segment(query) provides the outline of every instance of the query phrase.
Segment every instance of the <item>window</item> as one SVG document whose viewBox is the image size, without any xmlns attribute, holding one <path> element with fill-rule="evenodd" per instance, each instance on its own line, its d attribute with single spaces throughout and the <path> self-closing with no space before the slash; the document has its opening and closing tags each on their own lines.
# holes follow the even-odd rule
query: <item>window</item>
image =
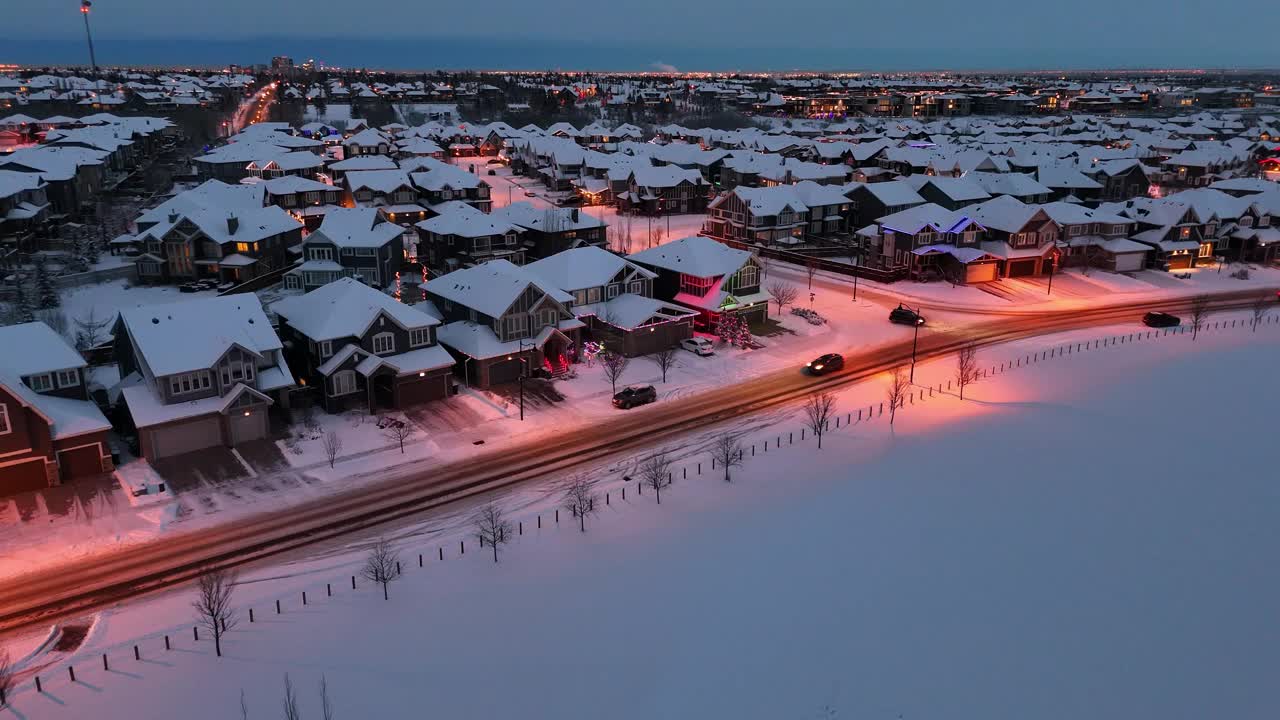
<svg viewBox="0 0 1280 720">
<path fill-rule="evenodd" d="M 80 383 L 80 379 L 78 371 L 74 370 L 61 370 L 56 373 L 58 388 L 77 387 Z"/>
<path fill-rule="evenodd" d="M 527 330 L 528 320 L 528 316 L 523 313 L 515 313 L 506 317 L 504 321 L 506 334 L 510 337 L 515 336 L 523 336 Z"/>
<path fill-rule="evenodd" d="M 482 252 L 486 252 L 490 250 L 490 237 L 482 237 L 473 239 L 472 251 L 477 253 Z"/>
<path fill-rule="evenodd" d="M 326 359 L 333 355 L 332 346 L 332 341 L 321 341 L 319 344 L 319 354 L 322 359 Z"/>
<path fill-rule="evenodd" d="M 322 260 L 329 261 L 333 260 L 333 252 L 332 248 L 324 247 L 314 247 L 309 249 L 309 258 L 312 260 Z"/>
<path fill-rule="evenodd" d="M 357 390 L 355 373 L 351 370 L 345 370 L 332 375 L 333 393 L 335 396 L 353 393 Z"/>
<path fill-rule="evenodd" d="M 1180 230 L 1180 236 L 1182 239 L 1186 239 L 1190 237 L 1191 231 L 1190 227 L 1182 227 Z"/>
<path fill-rule="evenodd" d="M 211 385 L 211 375 L 209 371 L 204 370 L 169 377 L 170 395 L 183 395 L 209 389 Z"/>
<path fill-rule="evenodd" d="M 963 232 L 962 237 L 962 244 L 973 244 L 976 240 L 977 235 L 977 231 L 972 230 L 968 230 Z"/>
<path fill-rule="evenodd" d="M 410 329 L 409 338 L 410 347 L 418 347 L 430 344 L 430 328 Z"/>
<path fill-rule="evenodd" d="M 599 302 L 601 298 L 601 292 L 599 287 L 594 287 L 587 290 L 588 303 L 594 303 Z"/>
<path fill-rule="evenodd" d="M 685 292 L 699 296 L 704 296 L 715 282 L 715 278 L 709 277 L 698 277 L 685 274 L 681 274 L 680 292 Z"/>
<path fill-rule="evenodd" d="M 353 248 L 342 248 L 340 252 L 343 257 L 353 256 L 354 252 Z"/>
<path fill-rule="evenodd" d="M 53 388 L 51 376 L 47 374 L 40 375 L 34 375 L 29 377 L 29 384 L 32 389 L 38 392 L 44 392 Z"/>
<path fill-rule="evenodd" d="M 373 352 L 376 354 L 383 354 L 395 352 L 395 335 L 389 332 L 385 332 L 373 335 L 372 342 Z"/>
<path fill-rule="evenodd" d="M 574 300 L 575 304 L 579 305 L 583 305 L 587 303 L 587 290 L 575 290 L 574 293 Z"/>
<path fill-rule="evenodd" d="M 1204 243 L 1200 245 L 1198 255 L 1201 258 L 1207 258 L 1212 255 L 1213 247 L 1212 243 Z"/>
<path fill-rule="evenodd" d="M 355 248 L 355 255 L 365 257 L 376 256 L 377 252 L 376 248 Z"/>
<path fill-rule="evenodd" d="M 1246 215 L 1240 218 L 1238 224 L 1242 227 L 1253 227 L 1253 217 Z M 1208 232 L 1212 233 L 1213 231 L 1214 224 L 1211 223 Z"/>
<path fill-rule="evenodd" d="M 0 435 L 9 434 L 12 430 L 8 414 L 8 410 L 6 405 L 0 404 Z"/>
<path fill-rule="evenodd" d="M 644 291 L 644 285 L 642 281 L 633 281 L 628 284 L 628 292 L 636 294 L 643 295 Z"/>
<path fill-rule="evenodd" d="M 754 287 L 759 284 L 759 271 L 757 267 L 753 265 L 746 265 L 739 271 L 738 275 L 737 288 Z"/>
<path fill-rule="evenodd" d="M 620 285 L 615 283 L 607 286 L 606 291 L 606 296 L 608 299 L 612 299 L 616 297 L 619 293 Z"/>
<path fill-rule="evenodd" d="M 250 243 L 244 242 L 236 242 L 236 252 L 242 253 L 250 251 Z"/>
</svg>

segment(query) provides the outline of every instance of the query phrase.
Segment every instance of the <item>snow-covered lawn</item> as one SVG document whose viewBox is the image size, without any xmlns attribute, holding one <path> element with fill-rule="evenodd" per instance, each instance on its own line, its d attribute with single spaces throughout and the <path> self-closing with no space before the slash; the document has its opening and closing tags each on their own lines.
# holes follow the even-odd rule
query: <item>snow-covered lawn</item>
<svg viewBox="0 0 1280 720">
<path fill-rule="evenodd" d="M 527 486 L 500 498 L 524 528 L 496 566 L 468 534 L 467 507 L 448 508 L 397 535 L 407 576 L 391 585 L 389 602 L 366 582 L 350 590 L 369 536 L 247 571 L 235 598 L 258 613 L 232 632 L 220 661 L 207 640 L 192 643 L 189 591 L 167 593 L 102 613 L 74 658 L 78 683 L 69 682 L 64 657 L 40 670 L 47 694 L 38 696 L 25 676 L 12 701 L 20 716 L 44 718 L 236 717 L 242 689 L 252 718 L 277 714 L 286 672 L 299 690 L 304 715 L 318 716 L 317 683 L 325 676 L 338 717 L 402 717 L 425 711 L 439 717 L 1033 718 L 1261 718 L 1274 716 L 1280 652 L 1280 576 L 1274 572 L 1275 547 L 1280 547 L 1280 498 L 1272 476 L 1273 417 L 1280 391 L 1269 379 L 1280 344 L 1280 324 L 1253 333 L 1239 328 L 1132 342 L 1058 356 L 985 379 L 969 389 L 967 401 L 936 393 L 905 407 L 891 432 L 885 417 L 833 431 L 820 449 L 799 438 L 799 417 L 778 413 L 772 425 L 744 430 L 748 461 L 725 484 L 698 438 L 677 449 L 676 481 L 657 504 L 631 484 L 624 502 L 617 464 L 594 474 L 611 501 L 581 535 L 566 517 L 554 524 L 555 485 Z M 982 351 L 979 364 L 988 366 L 1134 328 L 1040 338 Z M 870 382 L 841 394 L 840 414 L 883 401 L 883 382 Z M 941 360 L 916 369 L 920 383 L 946 383 L 953 362 Z"/>
<path fill-rule="evenodd" d="M 98 320 L 114 319 L 120 310 L 147 305 L 184 301 L 216 295 L 215 291 L 204 291 L 196 293 L 181 293 L 175 285 L 154 285 L 134 284 L 124 279 L 64 289 L 61 297 L 62 309 L 74 328 L 74 321 L 86 319 L 92 311 Z"/>
</svg>

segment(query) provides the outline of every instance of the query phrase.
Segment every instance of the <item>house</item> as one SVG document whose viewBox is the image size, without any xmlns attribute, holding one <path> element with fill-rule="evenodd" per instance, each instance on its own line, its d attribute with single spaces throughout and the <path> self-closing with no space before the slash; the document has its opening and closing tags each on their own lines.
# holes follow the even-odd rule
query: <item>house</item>
<svg viewBox="0 0 1280 720">
<path fill-rule="evenodd" d="M 847 234 L 852 203 L 839 188 L 804 181 L 791 185 L 756 187 L 739 186 L 713 200 L 708 208 L 709 216 L 704 228 L 705 233 L 718 238 L 735 239 L 764 244 L 795 244 L 811 238 L 831 238 Z"/>
<path fill-rule="evenodd" d="M 1128 218 L 1068 202 L 1055 202 L 1040 206 L 1059 227 L 1060 237 L 1058 241 L 1064 266 L 1081 266 L 1098 267 L 1116 272 L 1134 272 L 1144 268 L 1151 248 L 1147 245 L 1128 239 L 1135 227 L 1134 221 Z"/>
<path fill-rule="evenodd" d="M 437 331 L 438 340 L 460 360 L 466 383 L 482 388 L 517 381 L 520 377 L 544 373 L 555 374 L 564 373 L 580 353 L 580 332 L 584 325 L 571 311 L 573 296 L 506 260 L 498 259 L 452 272 L 421 284 L 425 297 L 434 304 L 444 323 Z"/>
<path fill-rule="evenodd" d="M 362 155 L 348 158 L 328 164 L 325 171 L 334 183 L 340 185 L 347 172 L 361 171 L 396 170 L 400 168 L 395 160 L 385 155 Z"/>
<path fill-rule="evenodd" d="M 443 273 L 497 259 L 503 259 L 521 266 L 525 261 L 525 249 L 520 240 L 523 229 L 500 216 L 482 212 L 461 201 L 454 200 L 431 207 L 439 215 L 414 224 L 418 234 L 418 261 L 438 272 Z"/>
<path fill-rule="evenodd" d="M 1000 258 L 984 250 L 982 244 L 987 232 L 965 209 L 953 210 L 934 203 L 927 203 L 880 218 L 877 223 L 878 234 L 872 239 L 870 259 L 882 268 L 905 268 L 912 279 L 946 279 L 959 284 L 971 284 L 996 280 L 999 273 Z"/>
<path fill-rule="evenodd" d="M 521 237 L 528 256 L 536 258 L 546 258 L 569 249 L 586 245 L 601 247 L 606 245 L 606 224 L 601 220 L 577 208 L 538 208 L 527 202 L 515 202 L 493 211 L 492 216 L 506 221 L 524 230 Z"/>
<path fill-rule="evenodd" d="M 389 155 L 394 151 L 395 147 L 390 137 L 382 131 L 372 128 L 366 128 L 345 139 L 342 143 L 345 158 L 351 158 L 368 155 Z"/>
<path fill-rule="evenodd" d="M 34 243 L 36 234 L 41 231 L 48 218 L 49 204 L 46 193 L 47 184 L 36 174 L 17 172 L 0 169 L 0 257 L 10 251 L 31 252 L 35 250 Z"/>
<path fill-rule="evenodd" d="M 927 201 L 941 206 L 949 210 L 956 210 L 991 198 L 993 194 L 986 191 L 978 182 L 968 177 L 928 176 L 930 175 L 913 175 L 901 181 L 915 188 L 917 193 Z"/>
<path fill-rule="evenodd" d="M 366 207 L 381 207 L 413 204 L 417 199 L 417 192 L 411 181 L 408 173 L 400 169 L 392 170 L 374 170 L 352 171 L 346 172 L 343 181 L 346 192 L 344 198 L 348 204 L 356 204 Z"/>
<path fill-rule="evenodd" d="M 455 166 L 428 158 L 420 158 L 415 161 L 419 169 L 410 173 L 410 179 L 416 190 L 421 203 L 431 206 L 454 201 L 465 202 L 481 212 L 487 212 L 491 209 L 492 203 L 489 185 L 477 176 Z"/>
<path fill-rule="evenodd" d="M 626 259 L 657 273 L 654 283 L 654 296 L 697 311 L 695 329 L 714 331 L 722 315 L 731 314 L 741 317 L 749 323 L 762 323 L 767 319 L 768 303 L 773 297 L 760 286 L 762 273 L 758 259 L 750 251 L 734 249 L 704 236 L 690 236 L 633 254 Z"/>
<path fill-rule="evenodd" d="M 525 266 L 526 271 L 545 281 L 545 286 L 555 287 L 573 296 L 573 312 L 586 323 L 591 338 L 629 357 L 649 354 L 668 347 L 692 336 L 692 320 L 697 315 L 695 311 L 653 298 L 653 284 L 656 274 L 598 246 L 586 245 L 563 251 Z"/>
<path fill-rule="evenodd" d="M 1048 202 L 1055 191 L 1051 188 L 1042 184 L 1032 175 L 1013 172 L 1002 173 L 984 172 L 973 172 L 965 177 L 991 196 L 1004 195 L 1011 196 L 1026 204 L 1039 204 Z M 1080 176 L 1084 180 L 1089 180 Z"/>
<path fill-rule="evenodd" d="M 264 181 L 265 203 L 279 207 L 287 211 L 292 211 L 310 206 L 336 205 L 342 201 L 343 189 L 307 178 L 295 176 L 284 176 Z"/>
<path fill-rule="evenodd" d="M 1169 271 L 1187 269 L 1211 260 L 1215 254 L 1219 224 L 1216 216 L 1202 216 L 1193 205 L 1179 200 L 1180 193 L 1163 199 L 1136 198 L 1120 203 L 1105 203 L 1099 206 L 1100 211 L 1128 218 L 1137 224 L 1131 239 L 1153 248 L 1148 257 L 1148 266 Z"/>
<path fill-rule="evenodd" d="M 353 406 L 367 407 L 371 413 L 381 409 L 398 409 L 447 397 L 450 391 L 450 375 L 455 359 L 436 343 L 435 330 L 441 321 L 418 307 L 406 305 L 348 276 L 303 294 L 278 301 L 269 308 L 279 319 L 279 334 L 284 344 L 290 367 L 297 372 L 300 384 L 315 390 L 320 404 L 331 413 Z"/>
<path fill-rule="evenodd" d="M 0 355 L 0 497 L 109 473 L 114 468 L 107 436 L 111 426 L 96 405 L 88 399 L 86 362 L 68 343 L 43 322 L 0 327 L 0 345 L 12 349 Z"/>
<path fill-rule="evenodd" d="M 1002 195 L 985 202 L 966 208 L 966 212 L 986 230 L 986 239 L 980 244 L 983 251 L 1001 259 L 1000 277 L 1037 276 L 1050 273 L 1056 268 L 1058 227 L 1040 206 L 1024 204 L 1012 196 Z"/>
<path fill-rule="evenodd" d="M 1148 169 L 1138 159 L 1115 159 L 1098 161 L 1088 165 L 1081 164 L 1081 172 L 1104 186 L 1099 198 L 1106 201 L 1115 201 L 1138 197 L 1146 197 L 1151 187 Z"/>
<path fill-rule="evenodd" d="M 149 462 L 215 446 L 232 446 L 269 436 L 268 409 L 280 402 L 287 404 L 287 392 L 294 384 L 293 376 L 282 354 L 283 346 L 269 322 L 256 295 L 245 293 L 180 302 L 135 307 L 121 311 L 114 328 L 114 352 L 123 379 L 121 395 L 129 424 L 137 433 L 139 452 Z"/>
<path fill-rule="evenodd" d="M 249 185 L 228 185 L 216 180 L 211 180 L 193 189 L 182 193 L 141 215 L 137 221 L 136 243 L 142 252 L 136 260 L 137 277 L 144 282 L 167 282 L 208 278 L 223 282 L 241 283 L 285 266 L 288 261 L 288 249 L 301 241 L 303 224 L 279 207 L 263 205 L 263 188 Z"/>
<path fill-rule="evenodd" d="M 879 218 L 919 205 L 923 205 L 926 201 L 911 185 L 902 180 L 893 180 L 884 182 L 866 183 L 854 183 L 845 187 L 845 195 L 850 199 L 853 213 L 853 223 L 855 227 L 863 227 L 874 222 Z"/>
<path fill-rule="evenodd" d="M 376 208 L 332 208 L 326 214 L 318 229 L 307 237 L 302 244 L 304 262 L 284 275 L 285 287 L 310 292 L 344 277 L 354 277 L 373 288 L 380 290 L 392 284 L 398 275 L 405 256 L 402 227 L 387 221 Z"/>
<path fill-rule="evenodd" d="M 657 167 L 640 167 L 632 169 L 627 181 L 628 191 L 617 198 L 619 210 L 653 215 L 695 213 L 705 212 L 708 202 L 708 194 L 710 186 L 699 171 L 670 166 Z"/>
</svg>

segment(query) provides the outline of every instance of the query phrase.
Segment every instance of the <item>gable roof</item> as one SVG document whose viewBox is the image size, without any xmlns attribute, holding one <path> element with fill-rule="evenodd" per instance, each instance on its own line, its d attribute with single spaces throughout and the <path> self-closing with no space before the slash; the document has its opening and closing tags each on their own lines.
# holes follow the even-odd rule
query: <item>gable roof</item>
<svg viewBox="0 0 1280 720">
<path fill-rule="evenodd" d="M 123 309 L 119 314 L 133 344 L 152 374 L 156 377 L 210 368 L 233 344 L 258 354 L 281 349 L 281 343 L 265 314 L 257 295 L 244 293 L 217 297 Z"/>
<path fill-rule="evenodd" d="M 334 281 L 303 295 L 286 298 L 273 304 L 271 310 L 288 321 L 289 325 L 312 340 L 319 341 L 348 337 L 362 337 L 379 316 L 384 315 L 406 330 L 438 326 L 439 320 L 411 306 L 403 304 L 383 293 L 349 277 Z"/>
<path fill-rule="evenodd" d="M 548 287 L 538 276 L 505 260 L 492 260 L 482 264 L 454 271 L 422 284 L 422 288 L 431 294 L 495 318 L 500 316 L 531 286 L 563 304 L 572 302 L 572 296 L 557 287 Z"/>
<path fill-rule="evenodd" d="M 587 245 L 566 250 L 526 265 L 525 269 L 553 287 L 567 291 L 583 289 L 605 285 L 621 271 L 627 269 L 646 278 L 657 277 L 654 273 L 600 247 Z"/>
<path fill-rule="evenodd" d="M 627 259 L 641 264 L 700 277 L 726 276 L 734 273 L 743 267 L 752 256 L 751 252 L 732 248 L 704 236 L 690 236 L 632 254 Z"/>
<path fill-rule="evenodd" d="M 307 239 L 307 243 L 330 242 L 339 248 L 352 247 L 374 248 L 381 247 L 392 241 L 403 233 L 404 229 L 393 223 L 384 220 L 377 209 L 361 207 L 356 208 L 334 207 L 326 212 L 319 228 Z"/>
<path fill-rule="evenodd" d="M 51 371 L 86 367 L 87 363 L 64 339 L 43 322 L 32 322 L 0 328 L 0 346 L 9 349 L 0 355 L 0 368 L 18 376 L 25 376 Z"/>
</svg>

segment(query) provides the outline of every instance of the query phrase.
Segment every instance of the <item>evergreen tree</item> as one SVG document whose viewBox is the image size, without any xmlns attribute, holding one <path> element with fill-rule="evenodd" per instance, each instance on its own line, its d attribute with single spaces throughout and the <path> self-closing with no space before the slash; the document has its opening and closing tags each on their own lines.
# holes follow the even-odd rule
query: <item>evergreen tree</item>
<svg viewBox="0 0 1280 720">
<path fill-rule="evenodd" d="M 21 276 L 15 277 L 15 287 L 13 301 L 13 318 L 14 322 L 19 324 L 33 322 L 35 319 L 34 309 L 24 284 L 24 280 Z"/>
<path fill-rule="evenodd" d="M 60 307 L 60 299 L 56 288 L 45 264 L 41 262 L 36 269 L 36 276 L 37 304 L 40 309 L 48 309 Z"/>
</svg>

